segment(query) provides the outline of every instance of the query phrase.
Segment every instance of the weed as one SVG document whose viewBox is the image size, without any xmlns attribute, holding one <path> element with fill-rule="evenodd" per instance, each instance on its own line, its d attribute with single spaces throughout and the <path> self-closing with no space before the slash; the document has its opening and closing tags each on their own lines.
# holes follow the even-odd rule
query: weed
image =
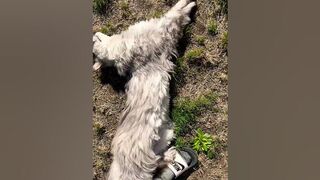
<svg viewBox="0 0 320 180">
<path fill-rule="evenodd" d="M 115 30 L 114 26 L 111 24 L 109 23 L 107 24 L 103 27 L 102 27 L 100 31 L 105 34 L 109 36 L 113 34 Z"/>
<path fill-rule="evenodd" d="M 221 39 L 221 44 L 223 49 L 226 49 L 228 45 L 228 32 L 227 31 L 223 33 Z"/>
<path fill-rule="evenodd" d="M 209 20 L 209 21 L 207 25 L 207 29 L 209 33 L 209 34 L 213 35 L 217 34 L 217 24 L 216 20 L 213 19 Z"/>
<path fill-rule="evenodd" d="M 199 45 L 204 45 L 205 40 L 205 36 L 199 35 L 197 37 L 196 35 L 196 40 Z"/>
<path fill-rule="evenodd" d="M 188 60 L 193 60 L 202 58 L 203 56 L 204 49 L 202 48 L 195 48 L 193 49 L 192 49 L 187 52 L 186 51 L 185 58 Z"/>
<path fill-rule="evenodd" d="M 103 15 L 101 14 L 105 14 L 106 10 L 107 0 L 93 0 L 93 11 L 98 14 Z"/>
<path fill-rule="evenodd" d="M 202 152 L 206 154 L 210 159 L 214 158 L 216 155 L 216 149 L 218 144 L 216 139 L 215 139 L 211 136 L 209 134 L 205 133 L 200 129 L 197 129 L 195 139 L 194 137 L 193 144 L 193 149 L 199 153 Z"/>
<path fill-rule="evenodd" d="M 212 105 L 216 101 L 217 97 L 217 95 L 212 93 L 208 93 L 210 94 L 200 96 L 200 97 L 194 100 L 180 98 L 177 102 L 172 111 L 172 118 L 175 124 L 175 132 L 178 138 L 181 134 L 185 133 L 191 123 L 194 122 L 196 116 L 200 114 L 202 109 Z"/>
</svg>

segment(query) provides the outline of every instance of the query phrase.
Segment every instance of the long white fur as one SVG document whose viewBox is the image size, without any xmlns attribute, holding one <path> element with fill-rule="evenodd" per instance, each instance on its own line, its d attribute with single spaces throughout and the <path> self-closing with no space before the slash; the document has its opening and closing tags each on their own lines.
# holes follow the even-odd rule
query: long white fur
<svg viewBox="0 0 320 180">
<path fill-rule="evenodd" d="M 170 61 L 172 56 L 176 56 L 176 45 L 181 35 L 183 27 L 190 22 L 189 13 L 196 3 L 189 0 L 180 0 L 174 7 L 161 18 L 140 22 L 130 27 L 119 35 L 107 36 L 101 33 L 96 33 L 93 37 L 93 52 L 96 56 L 93 68 L 98 69 L 102 66 L 115 66 L 120 74 L 132 73 L 132 77 L 126 86 L 126 93 L 127 97 L 126 106 L 120 119 L 120 123 L 112 143 L 112 147 L 113 161 L 110 168 L 108 176 L 108 180 L 151 180 L 154 172 L 162 160 L 173 160 L 175 151 L 174 149 L 167 149 L 173 137 L 172 123 L 168 115 L 169 107 L 169 86 L 170 74 L 173 70 L 174 64 Z"/>
</svg>

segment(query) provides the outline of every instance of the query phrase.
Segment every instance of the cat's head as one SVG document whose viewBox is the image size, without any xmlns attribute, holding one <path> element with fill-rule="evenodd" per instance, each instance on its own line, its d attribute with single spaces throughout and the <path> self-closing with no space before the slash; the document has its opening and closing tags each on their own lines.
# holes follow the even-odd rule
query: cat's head
<svg viewBox="0 0 320 180">
<path fill-rule="evenodd" d="M 110 38 L 110 37 L 100 32 L 98 32 L 94 34 L 93 39 L 93 69 L 96 70 L 100 69 L 103 66 L 112 66 L 114 63 L 114 61 L 108 58 L 108 50 L 107 45 L 109 44 L 108 42 Z"/>
</svg>

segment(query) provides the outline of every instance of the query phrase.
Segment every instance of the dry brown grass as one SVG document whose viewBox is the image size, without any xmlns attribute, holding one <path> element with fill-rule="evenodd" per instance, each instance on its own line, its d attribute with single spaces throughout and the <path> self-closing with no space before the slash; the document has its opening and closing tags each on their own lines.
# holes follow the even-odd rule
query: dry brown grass
<svg viewBox="0 0 320 180">
<path fill-rule="evenodd" d="M 228 99 L 227 89 L 228 81 L 228 69 L 226 45 L 226 35 L 228 26 L 227 17 L 227 13 L 223 7 L 225 0 L 198 0 L 193 22 L 189 25 L 185 31 L 185 36 L 179 45 L 180 54 L 180 58 L 184 63 L 173 77 L 172 86 L 172 96 L 174 104 L 177 99 L 184 98 L 194 99 L 208 92 L 213 92 L 218 95 L 213 107 L 205 110 L 197 116 L 191 132 L 183 135 L 185 141 L 190 142 L 194 136 L 196 128 L 201 128 L 205 132 L 218 138 L 220 143 L 218 154 L 214 159 L 210 159 L 204 154 L 199 154 L 199 166 L 196 171 L 192 173 L 188 179 L 193 180 L 203 180 L 228 179 L 228 174 L 227 170 L 228 166 L 227 159 L 228 159 L 227 146 L 227 117 L 228 107 L 227 103 Z M 110 72 L 102 76 L 101 72 L 93 73 L 94 90 L 93 91 L 93 130 L 94 132 L 93 149 L 94 163 L 93 161 L 94 175 L 94 179 L 102 179 L 103 173 L 107 171 L 111 163 L 110 145 L 117 126 L 120 113 L 124 106 L 125 97 L 120 88 L 126 80 L 118 77 L 114 73 Z M 159 17 L 178 1 L 176 0 L 126 0 L 112 1 L 108 0 L 105 14 L 100 15 L 93 13 L 93 32 L 104 30 L 103 31 L 109 34 L 119 33 L 135 22 L 153 17 Z M 217 24 L 217 33 L 213 35 L 208 31 L 208 24 L 213 18 Z M 198 49 L 202 49 L 199 58 L 188 59 L 187 54 Z M 109 75 L 113 80 L 104 78 Z"/>
</svg>

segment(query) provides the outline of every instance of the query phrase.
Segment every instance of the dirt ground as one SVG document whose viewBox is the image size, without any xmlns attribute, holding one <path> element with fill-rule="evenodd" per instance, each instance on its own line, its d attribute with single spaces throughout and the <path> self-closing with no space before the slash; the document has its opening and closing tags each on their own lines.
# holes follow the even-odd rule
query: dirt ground
<svg viewBox="0 0 320 180">
<path fill-rule="evenodd" d="M 189 58 L 182 70 L 182 75 L 173 75 L 172 86 L 175 90 L 171 95 L 172 100 L 182 97 L 191 98 L 195 98 L 207 92 L 214 92 L 218 97 L 212 108 L 205 110 L 196 119 L 195 124 L 192 124 L 192 131 L 185 135 L 185 140 L 190 140 L 195 134 L 195 129 L 200 128 L 205 132 L 218 138 L 220 145 L 217 151 L 217 155 L 212 160 L 202 153 L 199 154 L 199 165 L 195 170 L 188 178 L 188 180 L 217 180 L 228 179 L 228 154 L 227 150 L 228 110 L 228 94 L 227 90 L 228 82 L 228 69 L 226 44 L 225 40 L 228 26 L 227 18 L 226 5 L 224 0 L 198 0 L 192 23 L 186 28 L 184 36 L 179 45 L 180 57 L 186 57 L 189 52 L 195 49 L 201 49 L 200 54 L 196 54 L 194 58 Z M 93 129 L 94 133 L 93 142 L 93 179 L 101 180 L 104 173 L 108 171 L 111 162 L 110 145 L 116 129 L 120 114 L 124 106 L 125 98 L 123 91 L 123 87 L 127 79 L 123 77 L 118 76 L 113 69 L 105 69 L 100 72 L 94 72 L 92 75 L 94 85 L 93 94 Z M 178 1 L 176 0 L 120 0 L 118 1 L 108 1 L 105 13 L 101 14 L 93 13 L 93 32 L 102 31 L 107 34 L 112 34 L 120 32 L 136 22 L 154 17 L 159 17 Z M 212 34 L 212 21 L 215 21 L 214 32 Z"/>
</svg>

